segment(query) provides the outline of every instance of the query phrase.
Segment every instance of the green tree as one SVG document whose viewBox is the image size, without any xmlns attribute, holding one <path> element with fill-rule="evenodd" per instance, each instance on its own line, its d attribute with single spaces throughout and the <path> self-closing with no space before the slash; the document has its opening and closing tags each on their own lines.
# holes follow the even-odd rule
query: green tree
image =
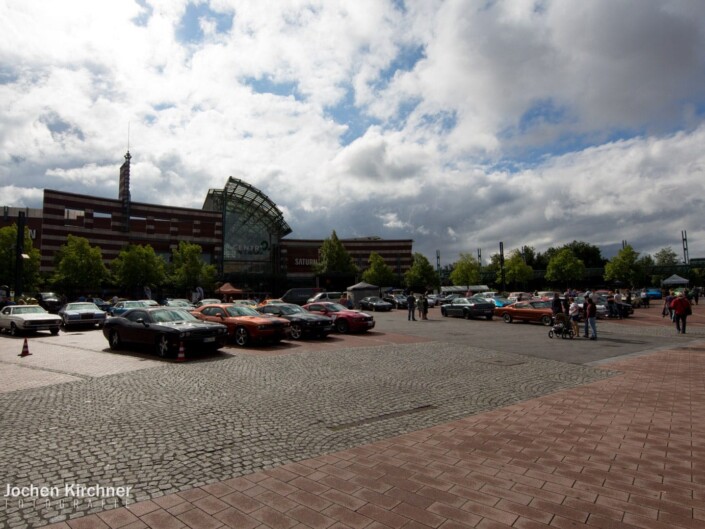
<svg viewBox="0 0 705 529">
<path fill-rule="evenodd" d="M 214 285 L 217 274 L 216 266 L 206 264 L 202 257 L 202 248 L 200 245 L 181 241 L 177 248 L 173 248 L 171 264 L 168 267 L 170 281 L 176 288 L 185 293 L 193 291 L 200 286 L 207 290 L 211 290 Z"/>
<path fill-rule="evenodd" d="M 99 289 L 102 282 L 108 277 L 108 271 L 103 262 L 101 249 L 96 246 L 90 246 L 88 239 L 68 234 L 66 245 L 61 246 L 55 257 L 55 270 L 50 282 L 71 296 L 81 293 L 88 294 Z"/>
<path fill-rule="evenodd" d="M 525 262 L 523 254 L 518 250 L 514 250 L 509 254 L 509 258 L 505 260 L 505 281 L 509 284 L 522 285 L 534 278 L 533 268 Z M 496 281 L 501 282 L 501 273 Z"/>
<path fill-rule="evenodd" d="M 14 288 L 16 259 L 17 229 L 17 224 L 0 228 L 0 284 Z M 23 259 L 22 270 L 22 283 L 25 292 L 31 292 L 37 289 L 40 281 L 40 269 L 41 255 L 38 249 L 34 248 L 29 229 L 25 227 L 24 242 L 24 254 L 29 256 L 29 259 Z"/>
<path fill-rule="evenodd" d="M 392 286 L 395 280 L 395 275 L 392 269 L 377 252 L 371 252 L 368 260 L 370 267 L 362 273 L 362 280 L 371 284 L 379 286 Z"/>
<path fill-rule="evenodd" d="M 606 263 L 604 277 L 606 281 L 619 281 L 631 287 L 638 286 L 638 279 L 642 276 L 642 272 L 638 268 L 637 261 L 640 254 L 634 250 L 631 245 L 627 245 L 613 258 Z"/>
<path fill-rule="evenodd" d="M 117 258 L 111 264 L 111 271 L 117 284 L 134 294 L 146 287 L 152 288 L 161 286 L 164 282 L 166 277 L 164 259 L 157 255 L 152 247 L 148 245 L 130 245 L 121 251 Z"/>
<path fill-rule="evenodd" d="M 313 266 L 315 274 L 322 275 L 353 275 L 357 274 L 358 270 L 351 257 L 338 238 L 335 229 L 329 238 L 325 239 L 321 247 L 318 264 Z"/>
<path fill-rule="evenodd" d="M 407 287 L 417 292 L 423 292 L 427 290 L 431 290 L 438 287 L 438 277 L 435 270 L 426 257 L 419 253 L 413 253 L 413 263 L 411 267 L 405 274 L 405 282 Z"/>
<path fill-rule="evenodd" d="M 679 260 L 677 254 L 671 247 L 667 247 L 663 248 L 654 254 L 654 258 L 656 266 L 674 266 L 679 264 Z"/>
<path fill-rule="evenodd" d="M 570 248 L 566 246 L 555 254 L 551 259 L 548 264 L 545 277 L 549 281 L 555 282 L 567 287 L 570 282 L 579 281 L 583 279 L 585 274 L 585 266 L 583 261 L 576 256 Z"/>
<path fill-rule="evenodd" d="M 459 260 L 455 263 L 452 271 L 450 274 L 450 279 L 453 285 L 462 286 L 476 285 L 480 283 L 481 279 L 481 267 L 479 262 L 473 255 L 465 253 L 460 253 Z"/>
<path fill-rule="evenodd" d="M 568 244 L 564 245 L 564 248 L 570 249 L 575 257 L 583 263 L 585 268 L 602 268 L 605 264 L 605 259 L 601 256 L 601 251 L 599 247 L 588 243 L 574 240 L 574 241 Z"/>
</svg>

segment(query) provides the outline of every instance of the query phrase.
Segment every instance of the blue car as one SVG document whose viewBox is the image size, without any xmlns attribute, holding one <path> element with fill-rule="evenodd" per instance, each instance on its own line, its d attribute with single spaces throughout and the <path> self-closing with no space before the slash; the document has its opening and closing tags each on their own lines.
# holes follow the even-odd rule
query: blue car
<svg viewBox="0 0 705 529">
<path fill-rule="evenodd" d="M 662 299 L 662 293 L 661 289 L 657 288 L 647 288 L 646 291 L 647 297 L 651 300 L 657 299 L 658 300 Z"/>
</svg>

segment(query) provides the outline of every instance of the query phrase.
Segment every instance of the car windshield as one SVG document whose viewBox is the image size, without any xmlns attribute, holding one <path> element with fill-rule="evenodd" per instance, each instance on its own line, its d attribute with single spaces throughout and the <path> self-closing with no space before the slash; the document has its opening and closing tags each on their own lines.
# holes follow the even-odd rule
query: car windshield
<svg viewBox="0 0 705 529">
<path fill-rule="evenodd" d="M 196 321 L 200 321 L 191 314 L 185 310 L 173 308 L 165 308 L 163 309 L 155 310 L 150 313 L 154 322 L 167 323 L 165 322 Z"/>
<path fill-rule="evenodd" d="M 93 303 L 70 303 L 66 305 L 66 310 L 99 310 L 97 306 Z"/>
<path fill-rule="evenodd" d="M 13 314 L 28 314 L 44 313 L 48 312 L 39 306 L 27 306 L 23 307 L 14 307 Z"/>
<path fill-rule="evenodd" d="M 296 305 L 278 305 L 278 307 L 282 314 L 290 315 L 300 313 L 304 313 L 307 311 L 306 310 Z"/>
<path fill-rule="evenodd" d="M 238 316 L 262 316 L 261 314 L 251 307 L 239 305 L 231 305 L 226 308 L 228 315 L 237 317 Z"/>
<path fill-rule="evenodd" d="M 335 312 L 346 311 L 349 310 L 345 307 L 337 303 L 329 303 L 325 305 L 325 306 L 328 311 Z"/>
<path fill-rule="evenodd" d="M 51 292 L 43 292 L 45 293 L 40 293 L 41 297 L 45 299 L 58 299 L 58 297 L 55 293 Z"/>
</svg>

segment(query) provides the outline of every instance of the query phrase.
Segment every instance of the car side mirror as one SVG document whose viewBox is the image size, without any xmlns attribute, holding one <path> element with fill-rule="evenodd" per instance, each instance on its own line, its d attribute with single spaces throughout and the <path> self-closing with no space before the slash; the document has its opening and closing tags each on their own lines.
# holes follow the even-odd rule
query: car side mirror
<svg viewBox="0 0 705 529">
<path fill-rule="evenodd" d="M 146 328 L 148 325 L 148 323 L 142 318 L 140 318 L 136 320 L 136 323 L 139 323 L 145 326 Z"/>
</svg>

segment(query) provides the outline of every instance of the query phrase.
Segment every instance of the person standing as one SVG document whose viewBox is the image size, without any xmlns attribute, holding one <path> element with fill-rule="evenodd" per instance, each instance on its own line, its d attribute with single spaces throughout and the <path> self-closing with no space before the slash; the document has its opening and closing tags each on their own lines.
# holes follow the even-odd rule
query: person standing
<svg viewBox="0 0 705 529">
<path fill-rule="evenodd" d="M 421 300 L 422 308 L 422 317 L 423 321 L 428 319 L 427 314 L 428 316 L 428 292 L 425 292 Z"/>
<path fill-rule="evenodd" d="M 585 337 L 591 340 L 597 340 L 596 321 L 596 316 L 597 312 L 595 303 L 592 298 L 587 298 L 586 303 L 587 303 L 585 316 L 586 320 L 585 327 Z M 588 324 L 592 332 L 592 336 L 589 335 L 588 328 Z"/>
<path fill-rule="evenodd" d="M 561 300 L 558 292 L 555 292 L 554 295 L 551 306 L 554 318 L 558 313 L 559 313 L 563 312 L 563 308 Z"/>
<path fill-rule="evenodd" d="M 671 303 L 671 307 L 676 325 L 677 333 L 682 334 L 686 334 L 686 324 L 687 316 L 692 313 L 692 307 L 685 294 L 681 291 L 675 299 Z"/>
<path fill-rule="evenodd" d="M 667 296 L 665 296 L 663 309 L 662 310 L 662 317 L 668 315 L 671 320 L 674 321 L 673 314 L 673 310 L 671 305 L 675 298 L 673 291 L 669 291 Z"/>
<path fill-rule="evenodd" d="M 569 312 L 568 313 L 573 331 L 576 337 L 580 337 L 579 331 L 579 327 L 580 307 L 573 297 L 571 297 L 570 300 Z"/>
<path fill-rule="evenodd" d="M 415 315 L 415 311 L 416 299 L 412 290 L 407 297 L 408 315 L 408 321 L 416 321 Z"/>
</svg>

